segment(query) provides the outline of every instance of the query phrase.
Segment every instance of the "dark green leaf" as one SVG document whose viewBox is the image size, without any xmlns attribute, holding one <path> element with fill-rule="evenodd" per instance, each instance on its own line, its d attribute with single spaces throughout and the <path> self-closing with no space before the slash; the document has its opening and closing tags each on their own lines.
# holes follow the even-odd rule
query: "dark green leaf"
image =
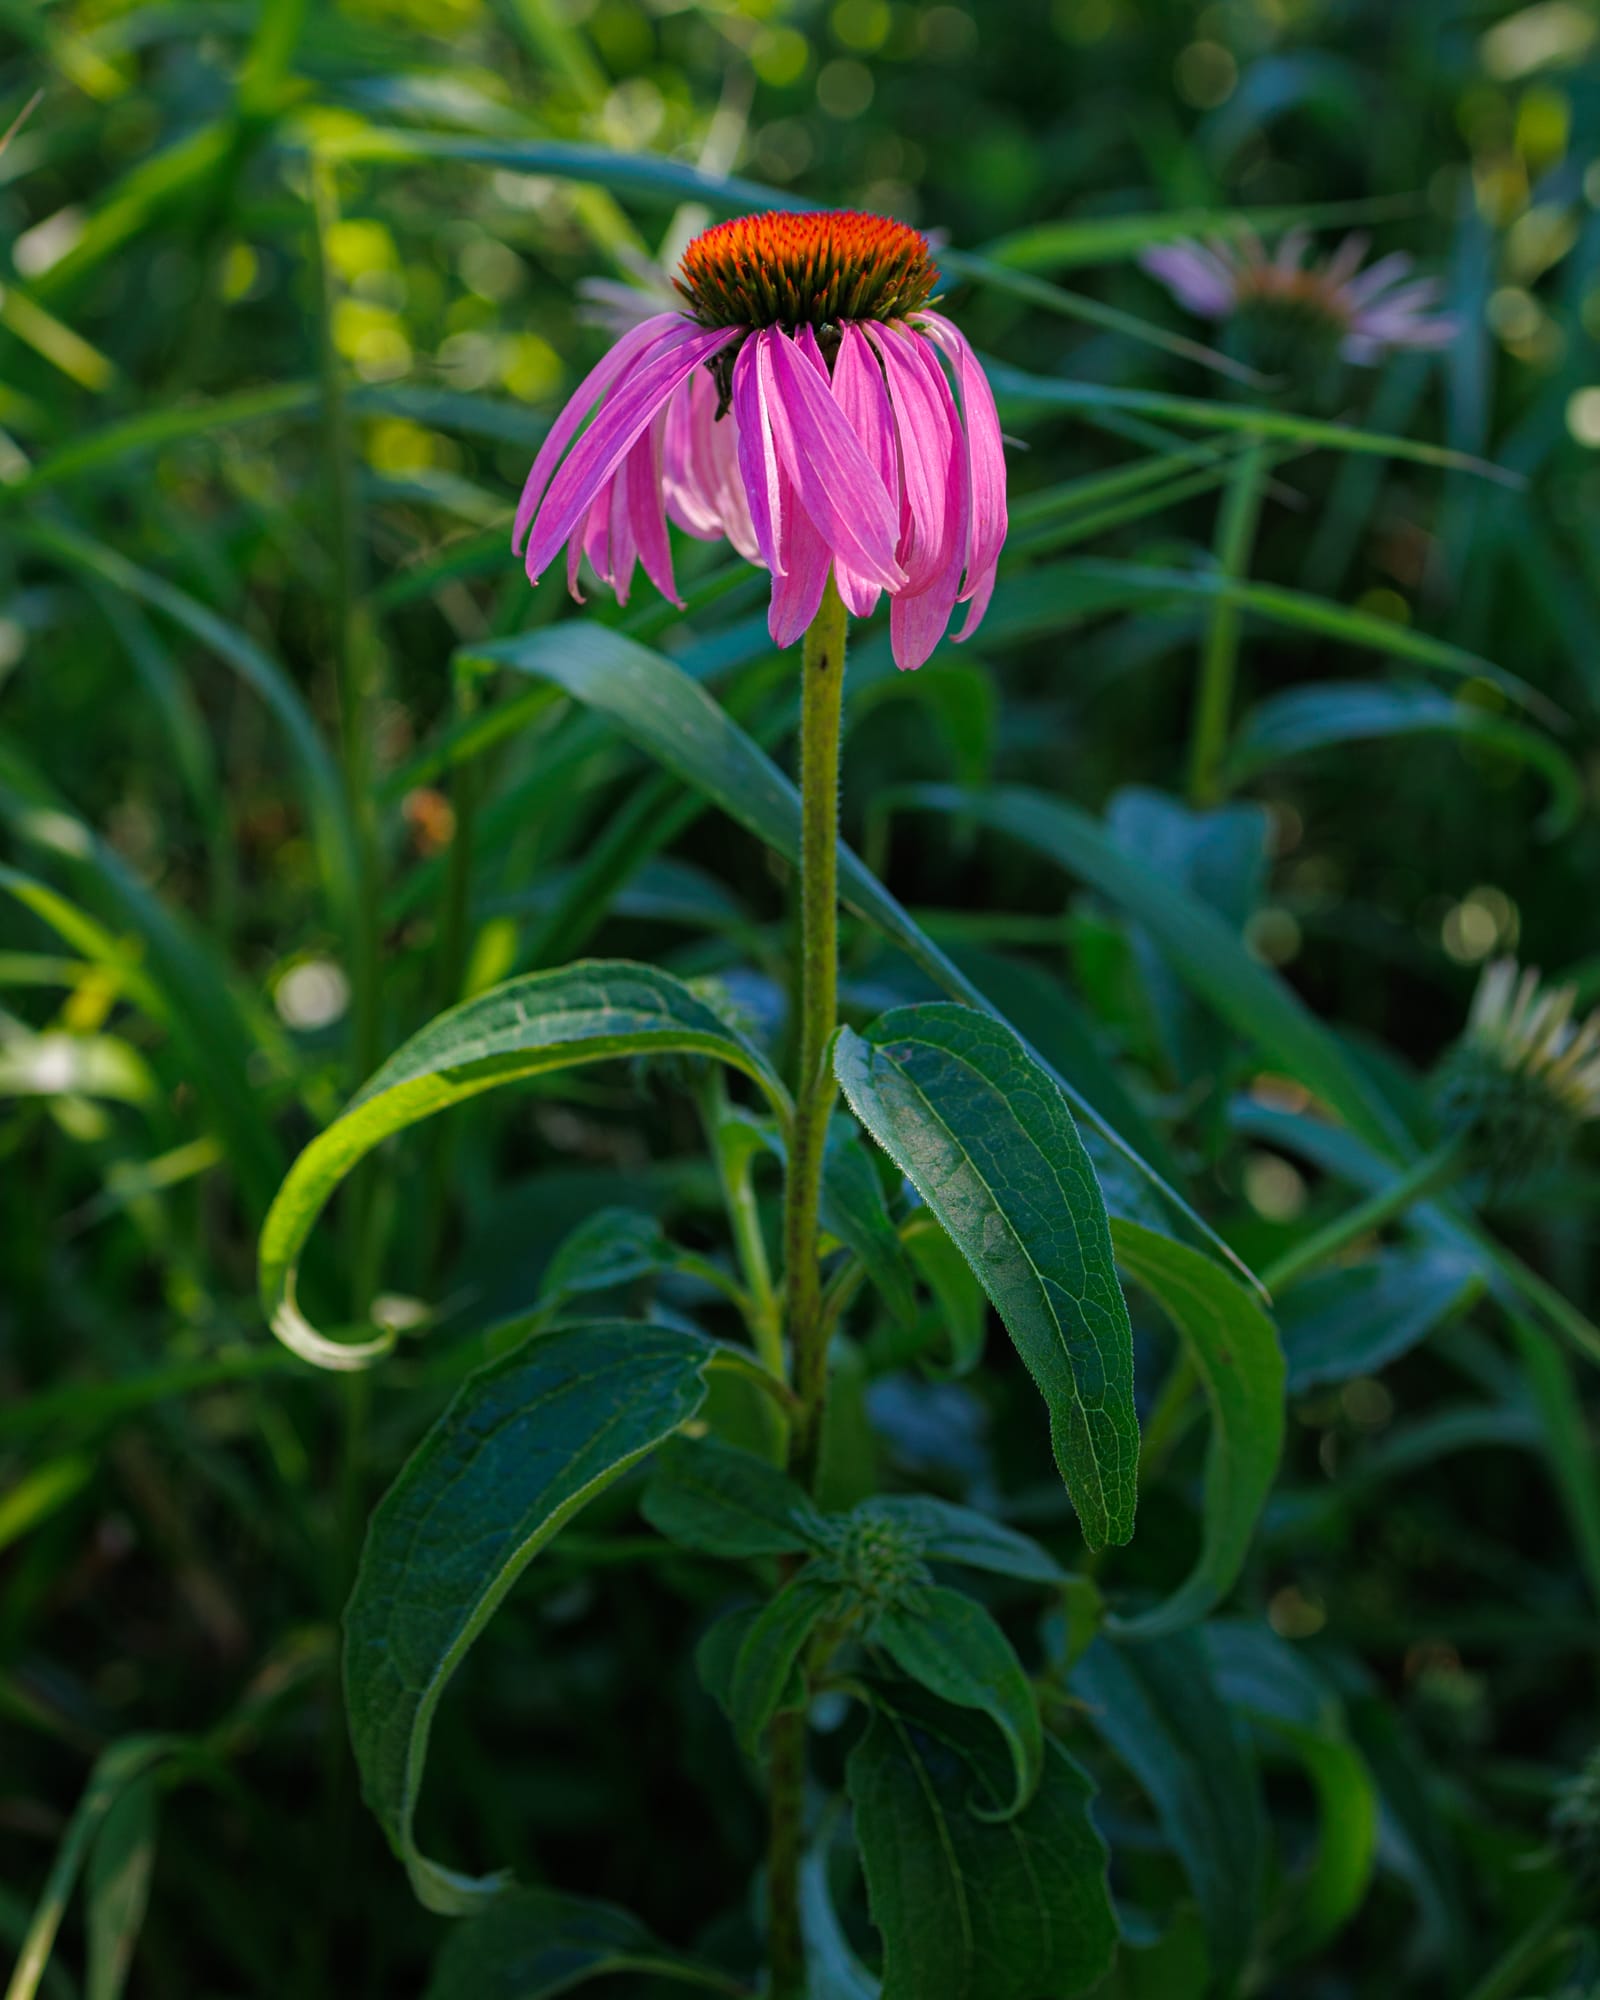
<svg viewBox="0 0 1600 2000">
<path fill-rule="evenodd" d="M 1569 829 L 1582 807 L 1583 784 L 1570 759 L 1545 734 L 1505 718 L 1472 701 L 1458 700 L 1425 683 L 1382 683 L 1350 682 L 1297 687 L 1263 702 L 1245 719 L 1233 746 L 1230 760 L 1235 776 L 1246 777 L 1290 757 L 1341 744 L 1432 734 L 1479 742 L 1529 764 L 1547 780 L 1552 798 L 1539 829 L 1550 839 Z"/>
<path fill-rule="evenodd" d="M 426 1990 L 426 2000 L 550 2000 L 592 1980 L 629 1972 L 736 1996 L 745 1990 L 734 1978 L 667 1950 L 640 1922 L 622 1909 L 542 1890 L 516 1889 L 495 1899 L 483 1913 L 453 1927 Z"/>
<path fill-rule="evenodd" d="M 835 1069 L 854 1112 L 912 1182 L 966 1257 L 1009 1331 L 1047 1403 L 1056 1458 L 1092 1549 L 1130 1539 L 1135 1508 L 1138 1432 L 1133 1402 L 1131 1329 L 1114 1270 L 1104 1200 L 1060 1089 L 1009 1029 L 992 1018 L 947 1002 L 885 1014 L 863 1038 L 843 1028 L 835 1048 Z"/>
<path fill-rule="evenodd" d="M 830 1127 L 825 1154 L 821 1195 L 821 1225 L 859 1258 L 877 1289 L 902 1324 L 915 1321 L 917 1305 L 914 1279 L 902 1242 L 888 1212 L 877 1171 L 849 1121 L 835 1119 Z"/>
<path fill-rule="evenodd" d="M 779 1712 L 799 1707 L 806 1698 L 801 1658 L 807 1643 L 820 1623 L 842 1605 L 839 1587 L 810 1568 L 798 1572 L 762 1609 L 745 1634 L 735 1663 L 728 1698 L 730 1718 L 744 1750 L 753 1757 L 765 1728 Z"/>
<path fill-rule="evenodd" d="M 999 1816 L 1011 1819 L 1033 1799 L 1042 1777 L 1045 1738 L 1033 1690 L 1012 1645 L 988 1611 L 969 1596 L 935 1585 L 922 1585 L 878 1614 L 870 1635 L 904 1673 L 946 1703 L 986 1714 L 1004 1738 L 1014 1765 L 1015 1792 Z M 973 1810 L 985 1817 L 989 1808 L 975 1804 Z"/>
<path fill-rule="evenodd" d="M 818 1545 L 813 1528 L 819 1517 L 803 1490 L 772 1465 L 752 1454 L 711 1438 L 675 1438 L 662 1449 L 640 1505 L 647 1521 L 669 1539 L 700 1552 L 735 1559 L 804 1552 Z"/>
<path fill-rule="evenodd" d="M 148 1772 L 127 1785 L 111 1807 L 90 1852 L 86 1888 L 88 1951 L 87 2000 L 117 2000 L 124 1989 L 146 1913 L 155 1858 L 159 1793 L 157 1775 Z"/>
<path fill-rule="evenodd" d="M 1385 1249 L 1358 1265 L 1317 1271 L 1286 1292 L 1278 1309 L 1291 1393 L 1373 1372 L 1388 1365 L 1462 1310 L 1481 1293 L 1483 1282 L 1473 1259 L 1451 1248 Z"/>
<path fill-rule="evenodd" d="M 1284 1434 L 1284 1362 L 1274 1325 L 1253 1297 L 1222 1268 L 1198 1252 L 1119 1218 L 1112 1223 L 1112 1240 L 1123 1271 L 1154 1298 L 1177 1331 L 1211 1405 L 1212 1431 L 1205 1464 L 1201 1550 L 1190 1576 L 1167 1600 L 1121 1627 L 1128 1634 L 1144 1637 L 1170 1632 L 1205 1616 L 1236 1580 L 1277 1469 Z"/>
<path fill-rule="evenodd" d="M 6 2000 L 33 2000 L 47 1971 L 55 1939 L 79 1872 L 119 1801 L 159 1764 L 184 1747 L 181 1738 L 140 1736 L 118 1740 L 100 1755 L 63 1836 L 30 1923 L 6 1992 Z"/>
<path fill-rule="evenodd" d="M 1139 1646 L 1097 1639 L 1074 1669 L 1070 1685 L 1087 1705 L 1092 1723 L 1145 1791 L 1201 1905 L 1210 1942 L 1215 1976 L 1223 1994 L 1235 1991 L 1254 1937 L 1265 1852 L 1265 1828 L 1256 1775 L 1215 1685 L 1202 1637 L 1183 1631 Z"/>
<path fill-rule="evenodd" d="M 259 1256 L 259 1284 L 263 1309 L 278 1338 L 305 1358 L 327 1368 L 366 1367 L 393 1345 L 392 1333 L 354 1344 L 328 1340 L 307 1321 L 295 1302 L 296 1267 L 305 1242 L 336 1185 L 383 1139 L 483 1091 L 558 1069 L 619 1057 L 682 1054 L 716 1058 L 757 1081 L 781 1117 L 787 1113 L 787 1095 L 765 1058 L 680 981 L 650 966 L 597 959 L 510 981 L 435 1018 L 384 1064 L 340 1117 L 298 1156 L 263 1225 Z"/>
<path fill-rule="evenodd" d="M 597 1210 L 564 1239 L 547 1265 L 541 1289 L 542 1301 L 552 1304 L 574 1294 L 612 1289 L 670 1267 L 674 1256 L 655 1217 L 641 1210 L 614 1207 Z"/>
<path fill-rule="evenodd" d="M 1107 812 L 1107 826 L 1115 841 L 1172 887 L 1205 903 L 1240 937 L 1257 906 L 1266 875 L 1267 814 L 1258 806 L 1234 805 L 1198 812 L 1177 799 L 1140 787 L 1128 787 L 1114 795 Z M 1135 949 L 1173 1073 L 1182 1085 L 1205 1078 L 1214 1084 L 1225 1059 L 1229 1041 L 1227 1024 L 1201 1006 L 1178 976 L 1158 944 L 1141 925 L 1134 930 Z"/>
<path fill-rule="evenodd" d="M 1115 1951 L 1117 1931 L 1105 1881 L 1106 1853 L 1089 1815 L 1090 1783 L 1057 1743 L 1048 1743 L 1042 1782 L 1029 1807 L 1011 1819 L 978 1816 L 974 1803 L 996 1815 L 1009 1791 L 1009 1761 L 985 1722 L 898 1684 L 877 1702 L 867 1732 L 849 1757 L 847 1775 L 873 1920 L 884 1942 L 883 2000 L 1069 2000 L 1104 1974 Z"/>
<path fill-rule="evenodd" d="M 1206 1638 L 1219 1690 L 1228 1702 L 1252 1715 L 1303 1764 L 1317 1798 L 1320 1826 L 1319 1844 L 1296 1885 L 1294 1918 L 1289 1935 L 1279 1946 L 1279 1957 L 1302 1958 L 1323 1946 L 1352 1917 L 1366 1896 L 1376 1858 L 1379 1806 L 1377 1790 L 1365 1760 L 1349 1740 L 1341 1703 L 1289 1645 L 1264 1625 L 1219 1621 L 1207 1627 Z"/>
<path fill-rule="evenodd" d="M 421 1856 L 412 1829 L 434 1711 L 451 1674 L 527 1563 L 582 1505 L 695 1414 L 704 1398 L 711 1344 L 687 1332 L 622 1320 L 567 1327 L 529 1341 L 470 1378 L 403 1470 L 372 1516 L 355 1588 L 346 1612 L 345 1689 L 350 1730 L 366 1796 L 424 1903 L 445 1913 L 466 1911 L 497 1890 L 499 1881 L 465 1878 Z"/>
</svg>

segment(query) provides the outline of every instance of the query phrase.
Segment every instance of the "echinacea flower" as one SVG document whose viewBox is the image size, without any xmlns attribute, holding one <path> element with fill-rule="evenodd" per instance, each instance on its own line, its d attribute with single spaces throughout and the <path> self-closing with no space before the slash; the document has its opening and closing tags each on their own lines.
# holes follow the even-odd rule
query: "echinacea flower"
<svg viewBox="0 0 1600 2000">
<path fill-rule="evenodd" d="M 937 276 L 926 239 L 905 224 L 853 212 L 754 215 L 715 225 L 688 244 L 675 283 L 683 309 L 651 314 L 625 332 L 566 404 L 534 462 L 519 505 L 513 543 L 535 583 L 566 545 L 568 586 L 576 597 L 583 558 L 624 603 L 637 565 L 676 604 L 667 520 L 699 539 L 723 539 L 773 575 L 769 630 L 780 648 L 795 643 L 815 617 L 831 570 L 846 610 L 864 618 L 889 594 L 892 654 L 900 668 L 917 668 L 935 649 L 958 602 L 971 606 L 957 639 L 968 638 L 986 612 L 1007 524 L 1002 440 L 993 396 L 973 349 L 953 323 L 928 307 Z"/>
<path fill-rule="evenodd" d="M 1251 231 L 1233 241 L 1181 242 L 1149 248 L 1139 258 L 1143 268 L 1166 284 L 1178 301 L 1196 314 L 1222 323 L 1241 336 L 1232 343 L 1245 361 L 1272 372 L 1295 373 L 1297 361 L 1317 366 L 1338 360 L 1371 366 L 1392 349 L 1440 349 L 1454 337 L 1458 322 L 1431 310 L 1439 294 L 1435 279 L 1412 277 L 1413 261 L 1404 253 L 1392 253 L 1361 270 L 1370 239 L 1361 234 L 1350 234 L 1323 263 L 1306 263 L 1310 232 L 1296 228 L 1286 233 L 1271 256 Z"/>
<path fill-rule="evenodd" d="M 1600 1118 L 1600 1010 L 1579 1025 L 1573 1021 L 1576 988 L 1542 986 L 1537 969 L 1519 971 L 1514 959 L 1502 958 L 1485 969 L 1474 997 L 1465 1032 L 1441 1064 L 1435 1088 L 1442 1123 L 1471 1137 L 1498 1183 L 1510 1183 L 1560 1159 L 1580 1125 Z"/>
</svg>

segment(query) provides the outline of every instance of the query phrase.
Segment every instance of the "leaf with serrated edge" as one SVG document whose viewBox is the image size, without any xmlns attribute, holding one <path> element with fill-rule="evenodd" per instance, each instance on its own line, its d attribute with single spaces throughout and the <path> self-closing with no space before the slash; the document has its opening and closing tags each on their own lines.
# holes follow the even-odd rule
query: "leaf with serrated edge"
<svg viewBox="0 0 1600 2000">
<path fill-rule="evenodd" d="M 1106 1212 L 1096 1178 L 1059 1087 L 1005 1025 L 961 1006 L 941 1002 L 890 1011 L 862 1037 L 842 1028 L 835 1046 L 835 1070 L 854 1113 L 902 1169 L 971 1264 L 1046 1400 L 1056 1458 L 1091 1549 L 1128 1541 L 1133 1531 L 1138 1450 L 1130 1323 L 1114 1270 Z"/>
<path fill-rule="evenodd" d="M 679 1054 L 714 1058 L 743 1072 L 759 1085 L 781 1118 L 788 1116 L 788 1095 L 768 1063 L 684 984 L 656 968 L 631 962 L 594 960 L 514 979 L 437 1017 L 393 1055 L 354 1098 L 344 1113 L 299 1155 L 279 1191 L 263 1226 L 259 1255 L 259 1293 L 270 1326 L 283 1343 L 318 1366 L 345 1370 L 365 1367 L 393 1347 L 392 1332 L 352 1344 L 329 1340 L 310 1325 L 295 1303 L 295 1276 L 300 1253 L 333 1189 L 380 1140 L 483 1091 L 552 1070 L 621 1057 Z"/>
<path fill-rule="evenodd" d="M 500 1880 L 467 1878 L 426 1859 L 414 1844 L 413 1823 L 434 1712 L 451 1674 L 531 1558 L 583 1504 L 696 1414 L 705 1396 L 704 1374 L 715 1349 L 699 1335 L 640 1322 L 596 1321 L 537 1336 L 470 1377 L 374 1511 L 345 1622 L 346 1711 L 365 1796 L 426 1906 L 445 1913 L 465 1913 L 501 1887 Z"/>
</svg>

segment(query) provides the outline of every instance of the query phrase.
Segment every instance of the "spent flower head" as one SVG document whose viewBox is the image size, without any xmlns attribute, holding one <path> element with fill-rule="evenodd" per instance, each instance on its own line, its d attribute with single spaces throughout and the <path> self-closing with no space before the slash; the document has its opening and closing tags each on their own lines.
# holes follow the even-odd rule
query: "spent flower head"
<svg viewBox="0 0 1600 2000">
<path fill-rule="evenodd" d="M 938 276 L 926 238 L 902 223 L 854 212 L 769 213 L 717 224 L 689 242 L 674 281 L 677 309 L 640 316 L 629 287 L 588 288 L 621 337 L 569 400 L 534 462 L 518 510 L 514 543 L 535 583 L 565 544 L 569 587 L 577 597 L 582 560 L 625 601 L 637 566 L 677 603 L 667 521 L 699 539 L 724 539 L 773 576 L 769 629 L 776 644 L 791 645 L 813 621 L 831 570 L 847 611 L 865 617 L 888 594 L 893 657 L 903 669 L 921 665 L 941 640 L 957 603 L 971 607 L 957 638 L 968 638 L 986 612 L 1007 527 L 1005 458 L 994 398 L 973 349 L 955 325 L 929 305 Z"/>
<path fill-rule="evenodd" d="M 1543 986 L 1536 968 L 1520 970 L 1509 956 L 1493 962 L 1481 976 L 1464 1033 L 1439 1066 L 1433 1089 L 1442 1125 L 1466 1136 L 1498 1187 L 1506 1188 L 1561 1160 L 1581 1126 L 1600 1117 L 1600 1010 L 1579 1025 L 1573 1020 L 1576 988 Z"/>
<path fill-rule="evenodd" d="M 1148 248 L 1139 260 L 1188 310 L 1222 324 L 1224 348 L 1246 364 L 1321 400 L 1335 399 L 1345 364 L 1373 365 L 1394 349 L 1439 349 L 1449 344 L 1458 329 L 1454 318 L 1432 311 L 1439 291 L 1434 278 L 1414 278 L 1412 258 L 1395 252 L 1361 269 L 1370 239 L 1351 233 L 1324 262 L 1306 261 L 1311 239 L 1307 229 L 1288 230 L 1271 256 L 1255 234 L 1246 230 L 1233 240 L 1185 241 Z"/>
</svg>

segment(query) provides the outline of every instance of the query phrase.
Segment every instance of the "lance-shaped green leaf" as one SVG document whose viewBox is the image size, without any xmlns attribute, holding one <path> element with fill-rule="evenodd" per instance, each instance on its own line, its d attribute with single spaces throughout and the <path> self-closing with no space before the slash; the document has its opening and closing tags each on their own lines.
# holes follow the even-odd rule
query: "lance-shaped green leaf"
<svg viewBox="0 0 1600 2000">
<path fill-rule="evenodd" d="M 1168 1840 L 1189 1879 L 1205 1919 L 1218 1992 L 1232 1993 L 1250 1950 L 1255 1927 L 1265 1855 L 1265 1826 L 1256 1773 L 1214 1682 L 1208 1654 L 1198 1633 L 1171 1634 L 1153 1644 L 1124 1645 L 1098 1638 L 1075 1667 L 1069 1684 L 1086 1705 L 1094 1727 L 1135 1777 L 1155 1809 Z"/>
<path fill-rule="evenodd" d="M 926 1495 L 876 1497 L 865 1505 L 874 1513 L 899 1523 L 919 1539 L 921 1556 L 931 1561 L 944 1562 L 1056 1587 L 1067 1581 L 1067 1572 L 1033 1539 L 972 1509 Z"/>
<path fill-rule="evenodd" d="M 756 1455 L 712 1438 L 675 1438 L 661 1451 L 640 1505 L 647 1521 L 670 1540 L 703 1553 L 733 1559 L 806 1552 L 821 1545 L 815 1532 L 818 1514 L 805 1492 L 785 1474 Z"/>
<path fill-rule="evenodd" d="M 801 1570 L 765 1605 L 746 1631 L 733 1666 L 726 1705 L 737 1736 L 748 1754 L 755 1755 L 762 1733 L 777 1713 L 802 1705 L 806 1696 L 800 1658 L 818 1624 L 844 1607 L 845 1595 L 837 1583 L 810 1567 Z"/>
<path fill-rule="evenodd" d="M 1042 1780 L 1029 1806 L 1008 1820 L 979 1816 L 974 1803 L 997 1815 L 1008 1791 L 1008 1760 L 993 1731 L 979 1718 L 936 1701 L 911 1684 L 876 1690 L 872 1722 L 848 1760 L 848 1783 L 874 1923 L 883 1939 L 883 2000 L 1069 2000 L 1105 1974 L 1116 1948 L 1117 1928 L 1106 1886 L 1106 1850 L 1088 1814 L 1093 1788 L 1058 1744 L 1048 1743 Z"/>
<path fill-rule="evenodd" d="M 1112 1236 L 1121 1268 L 1156 1301 L 1177 1332 L 1210 1402 L 1212 1425 L 1204 1472 L 1201 1549 L 1189 1577 L 1172 1595 L 1151 1610 L 1120 1625 L 1123 1633 L 1143 1637 L 1170 1632 L 1201 1618 L 1224 1596 L 1238 1575 L 1278 1466 L 1285 1424 L 1285 1366 L 1275 1327 L 1251 1295 L 1218 1265 L 1195 1250 L 1118 1218 L 1112 1222 Z"/>
<path fill-rule="evenodd" d="M 415 1847 L 413 1823 L 434 1712 L 450 1675 L 532 1557 L 581 1506 L 695 1414 L 703 1400 L 713 1345 L 691 1332 L 624 1320 L 578 1324 L 532 1339 L 470 1377 L 374 1511 L 345 1623 L 345 1691 L 351 1737 L 366 1797 L 425 1905 L 446 1913 L 465 1912 L 500 1888 L 498 1879 L 473 1880 L 428 1861 Z"/>
<path fill-rule="evenodd" d="M 1377 1852 L 1379 1809 L 1378 1791 L 1368 1763 L 1349 1738 L 1341 1702 L 1294 1648 L 1264 1625 L 1214 1620 L 1204 1634 L 1220 1694 L 1233 1705 L 1244 1710 L 1303 1764 L 1317 1799 L 1321 1834 L 1309 1862 L 1295 1880 L 1295 1917 L 1277 1953 L 1280 1958 L 1303 1958 L 1330 1940 L 1359 1909 L 1370 1883 Z"/>
<path fill-rule="evenodd" d="M 734 1996 L 747 1992 L 741 1983 L 714 1967 L 699 1964 L 663 1946 L 636 1918 L 617 1907 L 542 1890 L 518 1889 L 496 1898 L 481 1914 L 453 1928 L 434 1967 L 425 2000 L 550 2000 L 590 1981 L 628 1973 Z"/>
<path fill-rule="evenodd" d="M 600 1060 L 669 1054 L 711 1057 L 745 1073 L 759 1085 L 780 1117 L 787 1117 L 788 1097 L 767 1060 L 678 979 L 645 964 L 595 960 L 512 980 L 435 1018 L 384 1064 L 337 1119 L 300 1154 L 282 1185 L 263 1226 L 259 1256 L 260 1297 L 273 1332 L 302 1357 L 327 1368 L 352 1369 L 367 1366 L 393 1346 L 392 1332 L 351 1344 L 326 1339 L 302 1315 L 295 1300 L 295 1273 L 302 1249 L 334 1188 L 373 1147 L 392 1134 L 498 1085 Z"/>
<path fill-rule="evenodd" d="M 941 1002 L 890 1011 L 862 1037 L 845 1028 L 836 1042 L 835 1069 L 852 1109 L 913 1184 L 972 1266 L 1045 1398 L 1056 1458 L 1092 1550 L 1130 1539 L 1133 1528 L 1138 1450 L 1130 1325 L 1112 1260 L 1108 1223 L 1101 1191 L 1060 1089 L 1007 1026 L 972 1009 Z"/>
<path fill-rule="evenodd" d="M 1242 725 L 1229 757 L 1234 777 L 1247 778 L 1288 758 L 1348 743 L 1433 735 L 1477 742 L 1528 764 L 1547 781 L 1551 798 L 1538 830 L 1552 839 L 1574 823 L 1583 803 L 1583 782 L 1568 756 L 1544 733 L 1422 682 L 1354 682 L 1300 686 L 1273 697 L 1254 709 Z"/>
<path fill-rule="evenodd" d="M 127 1787 L 110 1808 L 89 1856 L 86 1886 L 88 1961 L 86 2000 L 117 2000 L 124 1990 L 147 1909 L 155 1858 L 160 1783 L 155 1772 L 146 1772 Z"/>
<path fill-rule="evenodd" d="M 1470 1304 L 1482 1291 L 1485 1283 L 1473 1259 L 1448 1247 L 1385 1250 L 1360 1264 L 1314 1273 L 1286 1293 L 1277 1311 L 1288 1365 L 1288 1387 L 1292 1393 L 1374 1372 L 1400 1356 Z"/>
<path fill-rule="evenodd" d="M 1011 1819 L 1033 1799 L 1043 1774 L 1045 1737 L 1032 1687 L 1009 1639 L 986 1609 L 971 1598 L 940 1586 L 920 1586 L 881 1611 L 870 1635 L 904 1673 L 944 1701 L 986 1714 L 1001 1734 L 1013 1760 L 1015 1787 L 1012 1798 L 995 1816 Z M 991 1816 L 987 1805 L 973 1804 L 980 1817 Z"/>
<path fill-rule="evenodd" d="M 54 1943 L 78 1874 L 130 1787 L 137 1785 L 158 1765 L 185 1749 L 184 1739 L 165 1736 L 134 1736 L 113 1743 L 97 1761 L 61 1841 L 30 1922 L 5 1993 L 5 2000 L 33 2000 L 46 1978 Z"/>
</svg>

